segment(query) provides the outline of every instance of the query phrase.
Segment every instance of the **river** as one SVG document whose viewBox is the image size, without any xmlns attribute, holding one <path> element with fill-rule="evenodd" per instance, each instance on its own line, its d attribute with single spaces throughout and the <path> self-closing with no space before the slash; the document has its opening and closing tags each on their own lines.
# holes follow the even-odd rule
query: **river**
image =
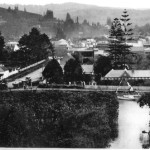
<svg viewBox="0 0 150 150">
<path fill-rule="evenodd" d="M 118 137 L 115 141 L 111 143 L 111 147 L 109 148 L 116 149 L 126 149 L 128 148 L 133 149 L 141 149 L 142 147 L 142 145 L 144 145 L 148 144 L 148 134 L 146 133 L 142 133 L 142 131 L 149 131 L 149 125 L 150 117 L 149 112 L 150 114 L 149 108 L 146 106 L 145 105 L 142 109 L 137 102 L 131 101 L 119 101 L 119 107 L 118 126 Z"/>
</svg>

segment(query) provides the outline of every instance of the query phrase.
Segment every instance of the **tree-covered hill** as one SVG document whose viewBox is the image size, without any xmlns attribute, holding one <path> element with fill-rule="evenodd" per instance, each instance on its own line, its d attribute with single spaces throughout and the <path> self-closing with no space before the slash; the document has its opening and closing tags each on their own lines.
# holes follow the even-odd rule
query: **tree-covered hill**
<svg viewBox="0 0 150 150">
<path fill-rule="evenodd" d="M 79 33 L 82 33 L 82 37 L 96 37 L 101 36 L 108 33 L 108 29 L 103 25 L 107 24 L 111 25 L 111 21 L 115 18 L 119 18 L 123 10 L 119 8 L 112 8 L 100 7 L 91 5 L 87 5 L 74 3 L 65 3 L 63 4 L 51 4 L 42 6 L 40 5 L 14 5 L 0 4 L 0 30 L 6 41 L 11 40 L 19 40 L 22 35 L 27 33 L 34 27 L 38 27 L 42 33 L 46 33 L 50 38 L 57 37 L 58 33 L 58 29 L 64 31 L 64 34 L 67 39 L 74 37 L 80 37 Z M 128 12 L 130 16 L 133 25 L 132 29 L 137 24 L 136 28 L 136 32 L 144 35 L 149 32 L 150 16 L 150 10 L 141 10 L 129 9 Z M 47 10 L 50 10 L 52 17 L 51 19 L 46 18 Z M 66 19 L 68 12 L 71 20 L 67 21 Z M 137 26 L 143 26 L 140 28 Z M 108 20 L 110 23 L 108 24 Z M 147 24 L 147 26 L 144 25 Z"/>
<path fill-rule="evenodd" d="M 14 8 L 16 9 L 7 8 L 9 9 L 0 8 L 0 30 L 4 36 L 6 40 L 11 39 L 17 38 L 17 39 L 25 33 L 26 33 L 32 28 L 30 27 L 37 26 L 39 23 L 39 21 L 42 16 L 41 15 L 18 10 L 18 7 Z"/>
<path fill-rule="evenodd" d="M 105 24 L 108 17 L 109 17 L 113 20 L 115 17 L 119 17 L 123 10 L 123 8 L 116 8 L 104 7 L 100 7 L 92 5 L 88 5 L 75 3 L 65 3 L 61 4 L 57 4 L 39 5 L 25 5 L 27 6 L 22 5 L 18 5 L 18 6 L 20 10 L 24 10 L 25 7 L 27 11 L 30 12 L 41 14 L 43 15 L 46 11 L 48 9 L 54 11 L 54 16 L 55 14 L 56 18 L 63 19 L 65 19 L 67 11 L 68 12 L 69 12 L 73 18 L 74 19 L 77 17 L 75 16 L 79 16 L 79 21 L 83 22 L 82 21 L 86 18 L 90 22 L 100 22 L 101 24 Z M 150 9 L 141 10 L 139 9 L 128 9 L 131 19 L 133 23 L 139 25 L 139 26 L 144 25 L 147 23 L 150 23 Z M 0 4 L 0 7 L 8 8 L 10 5 L 13 9 L 14 5 Z"/>
<path fill-rule="evenodd" d="M 68 39 L 74 37 L 79 37 L 81 32 L 83 37 L 94 37 L 105 34 L 108 32 L 107 28 L 96 23 L 90 24 L 89 23 L 89 22 L 85 17 L 84 22 L 81 23 L 77 21 L 78 16 L 76 16 L 76 20 L 68 13 L 65 14 L 66 19 L 62 20 L 61 20 L 55 16 L 55 12 L 45 9 L 46 13 L 42 15 L 37 14 L 29 12 L 28 12 L 26 8 L 23 10 L 20 9 L 19 6 L 15 6 L 14 8 L 9 6 L 6 10 L 6 8 L 0 8 L 0 30 L 5 39 L 5 41 L 12 40 L 16 40 L 18 41 L 22 35 L 26 34 L 32 29 L 30 28 L 36 27 L 40 29 L 41 33 L 46 33 L 50 38 L 57 37 L 57 39 L 61 39 L 63 37 L 58 37 L 59 33 L 58 34 L 58 30 L 63 31 L 66 38 Z M 67 17 L 68 14 L 68 19 Z"/>
</svg>

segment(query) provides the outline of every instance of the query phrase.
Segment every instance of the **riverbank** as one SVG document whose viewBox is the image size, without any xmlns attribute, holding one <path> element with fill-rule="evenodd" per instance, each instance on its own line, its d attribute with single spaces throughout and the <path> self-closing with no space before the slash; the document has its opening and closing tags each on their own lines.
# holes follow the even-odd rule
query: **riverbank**
<svg viewBox="0 0 150 150">
<path fill-rule="evenodd" d="M 85 92 L 79 91 L 74 92 L 70 91 L 46 91 L 38 92 L 37 91 L 25 91 L 10 91 L 0 92 L 0 147 L 37 147 L 78 148 L 105 148 L 109 146 L 110 141 L 112 141 L 116 138 L 118 133 L 117 130 L 118 104 L 116 97 L 113 93 L 92 91 Z"/>
</svg>

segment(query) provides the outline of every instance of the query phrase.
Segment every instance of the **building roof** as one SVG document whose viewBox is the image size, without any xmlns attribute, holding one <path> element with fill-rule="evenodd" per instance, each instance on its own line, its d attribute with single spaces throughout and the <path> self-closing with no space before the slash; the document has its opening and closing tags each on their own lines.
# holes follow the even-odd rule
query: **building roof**
<svg viewBox="0 0 150 150">
<path fill-rule="evenodd" d="M 93 70 L 93 65 L 81 65 L 82 68 L 84 73 L 87 74 L 92 74 Z M 66 65 L 62 64 L 61 66 L 64 71 L 64 66 Z"/>
<path fill-rule="evenodd" d="M 94 51 L 94 55 L 99 55 L 108 56 L 110 54 L 103 50 L 99 50 L 95 52 Z"/>
<path fill-rule="evenodd" d="M 131 52 L 144 52 L 144 47 L 131 47 Z"/>
<path fill-rule="evenodd" d="M 85 48 L 72 48 L 68 50 L 74 52 L 76 51 L 81 52 L 92 52 L 93 50 L 94 49 L 90 49 L 83 47 Z"/>
<path fill-rule="evenodd" d="M 91 74 L 93 71 L 93 65 L 82 65 L 83 72 L 86 74 Z"/>
<path fill-rule="evenodd" d="M 0 73 L 3 72 L 7 71 L 8 69 L 6 67 L 2 66 L 0 66 Z"/>
<path fill-rule="evenodd" d="M 69 44 L 66 40 L 62 39 L 60 40 L 55 42 L 55 46 L 67 46 L 68 48 Z"/>
<path fill-rule="evenodd" d="M 144 51 L 146 52 L 150 52 L 150 46 L 149 48 L 145 48 Z"/>
<path fill-rule="evenodd" d="M 109 72 L 107 73 L 105 77 L 108 78 L 117 78 L 124 77 L 139 78 L 150 78 L 150 70 L 125 70 L 127 69 L 123 70 L 115 70 L 113 69 Z"/>
</svg>

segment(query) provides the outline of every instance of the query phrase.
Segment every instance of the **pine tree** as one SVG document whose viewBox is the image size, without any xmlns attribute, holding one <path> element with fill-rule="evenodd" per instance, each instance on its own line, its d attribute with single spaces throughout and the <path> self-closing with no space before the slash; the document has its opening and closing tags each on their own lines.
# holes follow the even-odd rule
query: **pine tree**
<svg viewBox="0 0 150 150">
<path fill-rule="evenodd" d="M 124 65 L 128 63 L 127 60 L 128 62 L 128 55 L 133 54 L 132 52 L 131 54 L 130 48 L 133 46 L 126 44 L 130 41 L 134 39 L 132 38 L 133 32 L 132 34 L 133 29 L 129 26 L 133 23 L 128 22 L 130 21 L 130 19 L 126 9 L 123 11 L 122 19 L 121 17 L 120 21 L 121 20 L 122 27 L 124 34 L 123 38 L 122 39 L 125 44 L 124 47 L 124 56 L 123 54 Z"/>
<path fill-rule="evenodd" d="M 123 48 L 122 38 L 124 34 L 122 29 L 121 26 L 120 20 L 117 18 L 115 18 L 112 24 L 110 31 L 110 35 L 109 39 L 110 37 L 109 46 L 109 51 L 108 51 L 110 55 L 109 55 L 112 61 L 112 65 L 114 68 L 115 69 L 122 68 L 122 62 L 123 50 L 122 46 Z"/>
<path fill-rule="evenodd" d="M 132 24 L 127 22 L 130 20 L 128 16 L 126 9 L 123 13 L 122 18 L 120 20 L 117 18 L 115 18 L 113 22 L 110 30 L 110 34 L 109 51 L 112 62 L 114 69 L 123 69 L 127 67 L 125 66 L 129 66 L 129 56 L 133 54 L 130 50 L 131 46 L 127 44 L 127 41 L 132 40 L 131 36 L 133 33 L 132 34 L 132 29 L 129 29 L 129 26 Z"/>
</svg>

